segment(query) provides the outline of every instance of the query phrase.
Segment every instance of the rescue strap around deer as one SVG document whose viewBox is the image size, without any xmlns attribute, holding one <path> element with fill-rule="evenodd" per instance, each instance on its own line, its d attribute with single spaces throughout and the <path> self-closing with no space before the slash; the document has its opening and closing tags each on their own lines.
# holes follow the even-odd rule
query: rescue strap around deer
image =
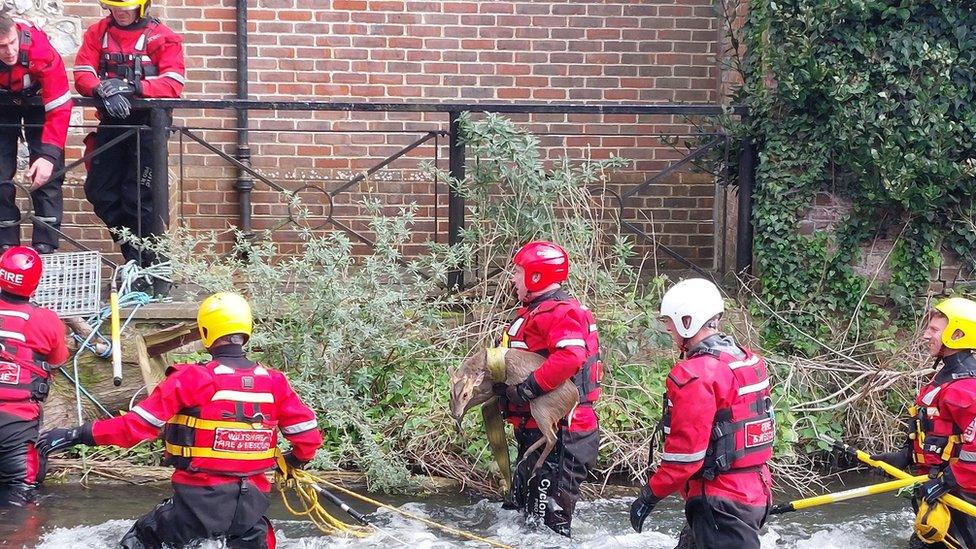
<svg viewBox="0 0 976 549">
<path fill-rule="evenodd" d="M 499 409 L 497 398 L 490 398 L 481 408 L 486 435 L 494 459 L 498 467 L 503 491 L 507 493 L 511 488 L 512 473 L 505 422 Z M 493 383 L 505 383 L 507 376 L 505 358 L 508 351 L 508 347 L 488 347 L 486 351 L 486 362 Z"/>
<path fill-rule="evenodd" d="M 506 383 L 507 377 L 505 358 L 508 351 L 508 347 L 489 347 L 486 351 L 488 368 L 493 383 Z"/>
</svg>

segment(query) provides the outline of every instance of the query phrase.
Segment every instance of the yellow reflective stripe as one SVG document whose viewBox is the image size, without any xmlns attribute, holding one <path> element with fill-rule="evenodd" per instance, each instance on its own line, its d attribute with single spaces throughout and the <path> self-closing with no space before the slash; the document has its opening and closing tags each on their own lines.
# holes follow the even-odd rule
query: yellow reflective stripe
<svg viewBox="0 0 976 549">
<path fill-rule="evenodd" d="M 510 337 L 508 333 L 504 331 L 499 345 L 501 347 L 505 347 L 505 348 L 509 347 Z"/>
<path fill-rule="evenodd" d="M 274 396 L 270 393 L 257 393 L 229 390 L 219 390 L 213 396 L 211 401 L 224 400 L 255 403 L 274 403 Z"/>
<path fill-rule="evenodd" d="M 166 451 L 172 455 L 185 458 L 205 458 L 228 459 L 254 461 L 274 458 L 277 448 L 272 448 L 268 450 L 259 452 L 236 452 L 215 450 L 211 448 L 182 446 L 167 442 L 165 446 Z"/>
<path fill-rule="evenodd" d="M 166 423 L 186 426 L 192 428 L 207 430 L 215 430 L 219 428 L 242 429 L 254 429 L 265 428 L 261 423 L 254 424 L 242 422 L 203 419 L 181 414 L 175 416 Z"/>
</svg>

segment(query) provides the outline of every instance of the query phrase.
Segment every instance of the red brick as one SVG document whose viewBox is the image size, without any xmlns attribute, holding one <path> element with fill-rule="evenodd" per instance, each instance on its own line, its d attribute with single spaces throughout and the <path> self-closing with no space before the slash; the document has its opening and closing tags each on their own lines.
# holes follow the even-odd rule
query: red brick
<svg viewBox="0 0 976 549">
<path fill-rule="evenodd" d="M 367 7 L 367 2 L 359 0 L 334 0 L 331 5 L 331 9 L 338 10 L 365 10 Z"/>
</svg>

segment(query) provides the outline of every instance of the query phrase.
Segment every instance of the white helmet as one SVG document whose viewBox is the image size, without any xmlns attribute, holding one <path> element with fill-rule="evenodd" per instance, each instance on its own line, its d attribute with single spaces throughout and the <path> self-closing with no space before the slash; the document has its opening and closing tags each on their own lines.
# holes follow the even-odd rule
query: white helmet
<svg viewBox="0 0 976 549">
<path fill-rule="evenodd" d="M 669 289 L 662 298 L 660 316 L 670 318 L 674 323 L 677 333 L 684 338 L 690 338 L 697 334 L 710 319 L 724 312 L 724 302 L 718 289 L 711 281 L 700 278 L 693 278 L 679 282 Z M 685 327 L 684 318 L 689 318 L 691 322 Z"/>
</svg>

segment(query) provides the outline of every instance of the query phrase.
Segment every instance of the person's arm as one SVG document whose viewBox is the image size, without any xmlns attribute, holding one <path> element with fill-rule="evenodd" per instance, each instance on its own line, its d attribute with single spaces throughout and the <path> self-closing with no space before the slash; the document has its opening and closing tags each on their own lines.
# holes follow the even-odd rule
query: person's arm
<svg viewBox="0 0 976 549">
<path fill-rule="evenodd" d="M 136 91 L 138 96 L 149 98 L 180 98 L 186 81 L 185 74 L 186 73 L 182 40 L 180 36 L 170 31 L 153 42 L 154 46 L 149 53 L 150 57 L 157 64 L 158 75 L 143 78 L 140 88 Z"/>
<path fill-rule="evenodd" d="M 950 413 L 952 422 L 962 431 L 958 459 L 950 462 L 950 468 L 954 481 L 966 491 L 976 492 L 976 380 L 971 379 L 954 382 L 946 390 L 946 394 L 941 397 Z"/>
<path fill-rule="evenodd" d="M 703 379 L 685 369 L 682 365 L 677 365 L 669 374 L 666 384 L 667 397 L 671 403 L 670 432 L 665 434 L 663 451 L 660 465 L 648 481 L 648 485 L 655 498 L 662 499 L 675 492 L 702 468 L 709 442 L 712 425 L 717 409 L 716 395 L 711 380 Z"/>
<path fill-rule="evenodd" d="M 94 89 L 100 82 L 97 71 L 99 64 L 100 44 L 97 30 L 103 25 L 95 24 L 88 28 L 84 34 L 82 45 L 77 52 L 73 69 L 73 76 L 76 91 L 81 95 L 88 97 L 94 97 Z"/>
<path fill-rule="evenodd" d="M 42 130 L 40 155 L 46 158 L 55 164 L 62 158 L 73 104 L 64 65 L 61 56 L 41 33 L 37 33 L 35 46 L 31 50 L 37 57 L 31 59 L 31 74 L 41 84 L 41 97 L 45 112 L 45 122 Z"/>
<path fill-rule="evenodd" d="M 276 372 L 281 377 L 280 381 L 282 389 L 276 399 L 278 411 L 278 427 L 283 435 L 292 445 L 291 453 L 300 463 L 306 463 L 312 459 L 323 441 L 314 411 L 309 408 L 294 391 L 283 374 Z"/>
<path fill-rule="evenodd" d="M 587 358 L 586 339 L 588 335 L 589 325 L 587 320 L 579 309 L 558 307 L 556 315 L 549 326 L 547 333 L 549 356 L 532 375 L 543 392 L 549 392 L 578 373 Z"/>
<path fill-rule="evenodd" d="M 66 330 L 65 326 L 56 313 L 48 309 L 37 307 L 30 313 L 31 317 L 24 330 L 24 335 L 28 341 L 33 342 L 34 348 L 39 356 L 53 368 L 58 367 L 67 360 L 69 353 L 66 343 Z"/>
<path fill-rule="evenodd" d="M 147 398 L 121 416 L 95 421 L 92 425 L 92 433 L 95 443 L 99 445 L 109 444 L 128 448 L 144 441 L 157 438 L 160 431 L 167 421 L 183 409 L 199 404 L 203 398 L 209 399 L 213 393 L 212 380 L 199 366 L 190 366 L 178 370 L 160 383 Z"/>
</svg>

